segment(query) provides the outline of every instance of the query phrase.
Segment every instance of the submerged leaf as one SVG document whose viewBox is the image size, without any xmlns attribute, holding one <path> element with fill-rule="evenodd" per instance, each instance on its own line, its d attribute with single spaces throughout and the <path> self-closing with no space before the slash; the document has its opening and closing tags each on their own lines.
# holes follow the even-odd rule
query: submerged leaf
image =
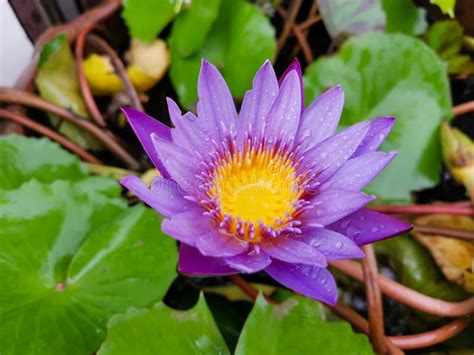
<svg viewBox="0 0 474 355">
<path fill-rule="evenodd" d="M 457 284 L 462 286 L 469 292 L 474 293 L 474 243 L 470 241 L 442 236 L 434 234 L 417 233 L 415 229 L 412 233 L 416 236 L 417 240 L 429 250 L 437 264 L 447 279 Z M 461 216 L 439 215 L 431 215 L 417 218 L 414 223 L 419 225 L 460 230 L 474 233 L 474 221 L 471 217 Z"/>
<path fill-rule="evenodd" d="M 451 106 L 449 85 L 445 67 L 436 54 L 419 40 L 402 35 L 370 34 L 350 39 L 335 56 L 319 59 L 305 70 L 305 94 L 308 102 L 312 101 L 316 96 L 327 88 L 341 83 L 346 95 L 346 100 L 341 122 L 344 126 L 379 116 L 393 116 L 397 119 L 393 129 L 382 147 L 383 150 L 397 150 L 398 155 L 376 180 L 368 186 L 367 191 L 375 194 L 382 200 L 406 202 L 410 200 L 410 191 L 431 186 L 437 182 L 441 163 L 438 135 L 438 128 L 443 119 L 451 117 Z"/>
<path fill-rule="evenodd" d="M 298 296 L 294 296 L 279 305 L 270 305 L 261 294 L 256 302 L 252 311 L 246 321 L 238 342 L 235 354 L 263 354 L 267 355 L 274 354 L 302 354 L 313 351 L 319 355 L 348 354 L 374 354 L 366 335 L 354 334 L 349 323 L 343 321 L 333 322 L 327 322 L 321 319 L 319 310 L 320 304 L 309 299 Z"/>
<path fill-rule="evenodd" d="M 67 41 L 60 41 L 59 45 L 55 46 L 56 52 L 51 52 L 51 46 L 46 45 L 44 50 L 48 52 L 47 57 L 39 68 L 35 81 L 41 96 L 48 101 L 72 111 L 77 114 L 85 118 L 88 117 L 87 109 L 82 97 L 77 76 L 76 63 Z M 83 148 L 88 149 L 100 149 L 99 143 L 87 133 L 69 122 L 63 122 L 56 116 L 50 114 L 50 119 L 53 125 L 58 125 L 60 132 Z"/>
<path fill-rule="evenodd" d="M 155 304 L 151 309 L 130 309 L 124 314 L 115 315 L 109 322 L 107 339 L 98 352 L 99 355 L 152 354 L 158 355 L 163 354 L 230 354 L 207 306 L 202 293 L 198 302 L 192 309 L 185 311 L 174 310 L 161 303 Z"/>
</svg>

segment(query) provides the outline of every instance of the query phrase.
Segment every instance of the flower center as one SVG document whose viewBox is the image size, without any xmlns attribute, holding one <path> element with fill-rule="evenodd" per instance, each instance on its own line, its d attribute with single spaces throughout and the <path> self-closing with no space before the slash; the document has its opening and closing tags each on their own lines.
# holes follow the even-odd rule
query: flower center
<svg viewBox="0 0 474 355">
<path fill-rule="evenodd" d="M 266 148 L 262 145 L 259 149 L 249 148 L 231 154 L 230 152 L 220 158 L 212 175 L 208 192 L 208 197 L 216 203 L 214 215 L 220 224 L 222 230 L 253 243 L 258 243 L 265 237 L 276 237 L 286 230 L 294 226 L 293 216 L 300 206 L 299 199 L 303 192 L 292 158 L 292 154 L 275 148 Z"/>
</svg>

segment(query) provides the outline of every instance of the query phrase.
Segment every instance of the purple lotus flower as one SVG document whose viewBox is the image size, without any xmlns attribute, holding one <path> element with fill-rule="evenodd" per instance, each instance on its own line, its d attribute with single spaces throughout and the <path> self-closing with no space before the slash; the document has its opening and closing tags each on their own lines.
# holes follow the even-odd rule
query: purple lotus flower
<svg viewBox="0 0 474 355">
<path fill-rule="evenodd" d="M 174 128 L 170 128 L 141 112 L 125 107 L 124 112 L 147 153 L 162 175 L 148 187 L 138 177 L 131 175 L 122 180 L 122 184 L 153 208 L 166 217 L 162 224 L 163 231 L 181 242 L 178 268 L 181 273 L 189 275 L 225 275 L 237 273 L 252 273 L 264 270 L 277 281 L 298 293 L 333 305 L 337 299 L 337 287 L 334 279 L 327 269 L 327 260 L 358 258 L 364 256 L 359 246 L 397 234 L 410 228 L 409 224 L 364 208 L 375 197 L 359 192 L 395 157 L 395 152 L 384 153 L 377 150 L 391 129 L 395 118 L 382 117 L 356 124 L 337 133 L 336 129 L 343 106 L 344 94 L 340 86 L 333 87 L 317 98 L 308 108 L 304 109 L 301 68 L 295 60 L 278 82 L 270 61 L 265 62 L 255 76 L 252 90 L 246 92 L 239 115 L 236 110 L 231 94 L 222 76 L 212 64 L 203 60 L 199 78 L 197 116 L 189 111 L 183 115 L 175 102 L 168 98 L 168 108 Z"/>
</svg>

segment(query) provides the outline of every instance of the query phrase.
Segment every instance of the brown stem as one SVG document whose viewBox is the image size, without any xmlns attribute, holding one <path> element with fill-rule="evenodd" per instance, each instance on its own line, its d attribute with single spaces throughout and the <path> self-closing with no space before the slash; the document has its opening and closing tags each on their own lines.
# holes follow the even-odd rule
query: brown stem
<svg viewBox="0 0 474 355">
<path fill-rule="evenodd" d="M 458 318 L 451 322 L 439 328 L 434 330 L 412 335 L 388 337 L 392 342 L 403 349 L 414 349 L 423 348 L 441 343 L 455 336 L 460 333 L 470 324 L 473 319 L 471 316 L 467 316 Z"/>
<path fill-rule="evenodd" d="M 29 90 L 35 76 L 37 65 L 41 51 L 44 45 L 60 34 L 64 32 L 67 36 L 70 43 L 74 42 L 83 28 L 99 22 L 108 17 L 120 8 L 121 4 L 121 0 L 107 0 L 99 5 L 89 10 L 69 23 L 49 28 L 38 39 L 35 44 L 34 52 L 31 60 L 29 64 L 15 84 L 15 89 Z"/>
<path fill-rule="evenodd" d="M 466 113 L 474 111 L 474 100 L 472 101 L 466 102 L 453 107 L 452 111 L 455 116 L 461 115 Z"/>
<path fill-rule="evenodd" d="M 104 127 L 106 126 L 106 122 L 97 106 L 92 93 L 85 74 L 83 65 L 84 49 L 85 42 L 88 35 L 94 28 L 96 24 L 91 24 L 91 25 L 84 27 L 81 31 L 78 37 L 75 48 L 75 52 L 77 71 L 79 84 L 81 92 L 88 110 L 95 121 L 99 126 Z"/>
<path fill-rule="evenodd" d="M 363 317 L 349 307 L 340 302 L 339 302 L 334 306 L 330 306 L 333 312 L 337 314 L 339 317 L 348 321 L 357 329 L 368 335 L 370 333 L 368 321 Z M 405 354 L 402 350 L 395 345 L 393 343 L 389 338 L 384 336 L 383 340 L 384 346 L 386 353 L 392 355 L 396 355 Z"/>
<path fill-rule="evenodd" d="M 383 293 L 395 300 L 418 310 L 435 315 L 443 317 L 455 317 L 468 315 L 474 313 L 474 296 L 462 302 L 448 302 L 425 295 L 385 277 L 379 274 L 377 280 Z M 335 260 L 328 263 L 332 266 L 358 281 L 363 282 L 364 277 L 361 265 L 357 262 L 348 260 Z"/>
<path fill-rule="evenodd" d="M 105 147 L 128 166 L 132 170 L 139 168 L 139 163 L 129 153 L 107 134 L 104 130 L 85 119 L 77 116 L 71 112 L 59 106 L 53 104 L 45 100 L 34 94 L 9 88 L 0 87 L 0 102 L 4 102 L 12 104 L 23 105 L 39 109 L 54 114 L 63 118 L 67 121 L 82 129 L 98 140 Z"/>
<path fill-rule="evenodd" d="M 298 25 L 301 30 L 305 30 L 317 23 L 318 23 L 322 20 L 321 16 L 316 15 L 310 17 L 306 20 L 302 22 Z"/>
<path fill-rule="evenodd" d="M 233 274 L 235 275 L 229 275 L 228 278 L 237 286 L 248 296 L 253 300 L 256 300 L 258 296 L 259 292 L 258 290 L 245 280 L 239 275 L 237 274 Z M 269 303 L 275 304 L 276 302 L 268 296 L 264 294 L 264 296 Z"/>
<path fill-rule="evenodd" d="M 87 162 L 97 164 L 102 164 L 102 162 L 92 155 L 74 143 L 52 130 L 39 123 L 24 115 L 20 113 L 11 111 L 4 109 L 0 109 L 0 117 L 6 119 L 16 122 L 49 138 L 64 146 L 64 147 L 80 157 Z"/>
<path fill-rule="evenodd" d="M 138 94 L 135 88 L 131 82 L 128 76 L 126 69 L 121 60 L 118 56 L 114 49 L 108 45 L 108 43 L 98 36 L 91 33 L 87 38 L 88 43 L 89 42 L 100 51 L 105 54 L 109 56 L 113 65 L 115 70 L 121 79 L 124 85 L 125 90 L 127 93 L 130 99 L 131 106 L 140 111 L 144 111 L 143 107 Z"/>
<path fill-rule="evenodd" d="M 456 238 L 470 240 L 474 241 L 474 232 L 469 231 L 465 230 L 456 230 L 445 228 L 441 228 L 415 224 L 414 228 L 414 232 L 420 232 L 418 233 L 428 234 L 441 235 Z"/>
<path fill-rule="evenodd" d="M 302 32 L 299 26 L 295 25 L 293 28 L 293 32 L 303 52 L 305 59 L 308 64 L 312 63 L 314 61 L 314 57 L 309 44 L 308 43 L 306 38 Z"/>
<path fill-rule="evenodd" d="M 373 346 L 375 351 L 380 354 L 384 352 L 384 334 L 383 313 L 381 293 L 377 280 L 378 271 L 374 252 L 371 245 L 366 245 L 362 247 L 365 254 L 365 256 L 362 262 L 362 266 L 368 307 L 369 323 L 369 337 Z"/>
<path fill-rule="evenodd" d="M 286 42 L 290 34 L 296 19 L 297 15 L 302 4 L 302 0 L 293 0 L 287 13 L 286 12 L 285 21 L 280 37 L 278 38 L 277 47 L 278 53 L 282 49 Z"/>
<path fill-rule="evenodd" d="M 435 214 L 446 214 L 457 215 L 474 216 L 474 210 L 472 207 L 468 207 L 445 204 L 441 205 L 432 204 L 420 205 L 412 204 L 414 205 L 381 205 L 369 207 L 374 210 L 385 213 L 391 214 L 412 215 Z"/>
</svg>

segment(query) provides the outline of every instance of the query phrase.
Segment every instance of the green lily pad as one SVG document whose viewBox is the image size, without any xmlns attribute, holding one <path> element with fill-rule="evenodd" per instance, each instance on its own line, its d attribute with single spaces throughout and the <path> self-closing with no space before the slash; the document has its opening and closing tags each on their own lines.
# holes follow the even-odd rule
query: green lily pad
<svg viewBox="0 0 474 355">
<path fill-rule="evenodd" d="M 198 303 L 192 309 L 185 311 L 174 310 L 161 303 L 156 304 L 150 309 L 131 309 L 122 315 L 115 315 L 109 322 L 107 339 L 100 349 L 98 355 L 141 354 L 159 355 L 164 354 L 230 354 L 201 293 Z"/>
<path fill-rule="evenodd" d="M 352 38 L 344 44 L 338 54 L 332 57 L 321 58 L 307 68 L 305 74 L 305 95 L 308 103 L 324 90 L 339 83 L 345 91 L 346 100 L 341 120 L 342 127 L 379 116 L 395 116 L 397 120 L 392 130 L 381 150 L 397 150 L 398 155 L 376 180 L 368 186 L 367 191 L 386 201 L 406 202 L 410 200 L 410 191 L 429 187 L 437 183 L 441 163 L 438 132 L 440 123 L 452 115 L 449 85 L 445 66 L 434 52 L 422 42 L 417 39 L 402 35 L 367 34 L 363 36 Z"/>
<path fill-rule="evenodd" d="M 40 139 L 32 138 L 28 138 L 16 135 L 9 135 L 0 138 L 0 189 L 15 189 L 25 182 L 34 178 L 40 182 L 49 183 L 57 179 L 76 180 L 86 177 L 86 170 L 77 157 L 65 151 L 57 144 L 45 138 Z"/>
<path fill-rule="evenodd" d="M 416 7 L 412 0 L 379 0 L 385 13 L 387 21 L 386 24 L 386 32 L 391 33 L 402 33 L 408 35 L 419 35 L 425 32 L 428 24 L 426 18 L 426 10 L 421 8 Z"/>
<path fill-rule="evenodd" d="M 170 39 L 172 46 L 181 57 L 185 58 L 193 54 L 201 48 L 205 40 L 207 35 L 218 16 L 221 3 L 221 0 L 194 0 L 188 9 L 184 8 L 177 17 L 174 22 Z"/>
<path fill-rule="evenodd" d="M 278 305 L 269 305 L 261 294 L 255 304 L 245 324 L 238 342 L 235 355 L 246 354 L 290 354 L 318 353 L 318 355 L 349 354 L 373 354 L 371 346 L 366 336 L 354 333 L 349 323 L 343 321 L 331 322 L 322 321 L 317 302 L 301 297 L 293 297 Z"/>
<path fill-rule="evenodd" d="M 45 45 L 42 51 L 40 63 L 35 81 L 41 96 L 46 100 L 52 103 L 70 110 L 84 118 L 89 118 L 88 112 L 81 93 L 77 75 L 76 62 L 68 43 L 64 36 L 59 36 Z M 61 133 L 83 148 L 88 149 L 99 149 L 100 145 L 94 138 L 84 131 L 69 122 L 64 122 L 58 117 L 54 115 L 49 115 L 52 124 L 59 127 L 59 132 Z"/>
<path fill-rule="evenodd" d="M 118 197 L 121 189 L 111 178 L 95 177 L 74 182 L 61 180 L 46 185 L 33 180 L 23 184 L 18 190 L 0 191 L 0 289 L 0 340 L 2 354 L 89 354 L 97 350 L 105 336 L 105 328 L 109 317 L 132 306 L 140 307 L 147 306 L 161 299 L 176 276 L 175 268 L 177 255 L 175 243 L 160 232 L 160 219 L 156 213 L 142 206 L 128 209 L 123 201 Z"/>
<path fill-rule="evenodd" d="M 199 51 L 188 57 L 181 56 L 182 49 L 178 44 L 182 41 L 175 36 L 185 31 L 179 27 L 184 26 L 182 21 L 176 21 L 173 25 L 172 34 L 169 39 L 171 54 L 173 59 L 170 70 L 171 80 L 178 94 L 180 102 L 184 107 L 190 107 L 197 102 L 197 81 L 202 58 L 206 58 L 220 69 L 234 97 L 241 98 L 251 86 L 253 77 L 258 69 L 266 59 L 273 59 L 276 51 L 275 29 L 259 8 L 252 4 L 239 0 L 233 1 L 222 1 L 219 11 L 219 16 L 208 33 Z"/>
<path fill-rule="evenodd" d="M 137 38 L 145 42 L 152 41 L 167 25 L 174 17 L 179 10 L 179 4 L 182 1 L 174 0 L 122 0 L 123 9 L 121 15 L 128 27 L 129 31 L 131 37 Z"/>
</svg>

